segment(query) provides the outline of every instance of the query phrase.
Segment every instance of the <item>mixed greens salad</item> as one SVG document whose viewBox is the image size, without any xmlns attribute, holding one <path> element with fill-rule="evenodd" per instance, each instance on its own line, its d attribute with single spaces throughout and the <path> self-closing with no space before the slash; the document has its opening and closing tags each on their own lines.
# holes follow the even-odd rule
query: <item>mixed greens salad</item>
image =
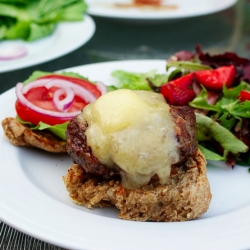
<svg viewBox="0 0 250 250">
<path fill-rule="evenodd" d="M 224 161 L 231 166 L 238 164 L 250 166 L 250 152 L 249 154 L 250 143 L 250 60 L 238 57 L 235 53 L 226 53 L 218 55 L 211 55 L 203 52 L 198 45 L 195 52 L 185 51 L 178 52 L 167 61 L 166 68 L 166 74 L 157 74 L 156 69 L 146 73 L 136 73 L 119 70 L 112 72 L 113 76 L 120 80 L 116 86 L 109 86 L 109 91 L 122 88 L 147 90 L 162 93 L 167 101 L 173 105 L 188 105 L 192 107 L 196 115 L 196 131 L 199 148 L 208 160 L 220 160 Z"/>
<path fill-rule="evenodd" d="M 16 0 L 0 0 L 0 40 L 9 39 L 22 39 L 27 41 L 31 41 L 47 36 L 53 32 L 58 22 L 65 21 L 78 21 L 83 19 L 83 14 L 86 10 L 87 6 L 84 0 Z"/>
</svg>

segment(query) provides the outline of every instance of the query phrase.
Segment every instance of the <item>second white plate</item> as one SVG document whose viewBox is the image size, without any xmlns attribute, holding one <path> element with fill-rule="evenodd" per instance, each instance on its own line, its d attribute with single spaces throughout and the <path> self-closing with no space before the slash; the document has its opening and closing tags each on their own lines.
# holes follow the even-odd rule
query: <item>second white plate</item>
<svg viewBox="0 0 250 250">
<path fill-rule="evenodd" d="M 4 41 L 0 42 L 0 50 L 15 48 L 19 46 L 26 48 L 28 54 L 22 58 L 10 60 L 0 60 L 0 73 L 27 67 L 48 61 L 59 57 L 71 52 L 81 46 L 85 44 L 93 35 L 95 31 L 95 24 L 93 20 L 89 15 L 85 15 L 83 21 L 75 22 L 63 22 L 59 23 L 54 32 L 50 36 L 31 42 L 25 42 L 20 40 L 10 41 Z"/>
<path fill-rule="evenodd" d="M 133 6 L 133 0 L 105 0 L 107 1 L 99 0 L 86 0 L 89 6 L 88 13 L 91 15 L 103 17 L 125 19 L 135 19 L 139 20 L 144 19 L 156 20 L 161 19 L 170 19 L 183 18 L 202 15 L 209 14 L 223 10 L 235 4 L 237 0 L 201 0 L 173 0 L 165 1 L 167 0 L 162 0 L 162 7 L 139 7 Z"/>
</svg>

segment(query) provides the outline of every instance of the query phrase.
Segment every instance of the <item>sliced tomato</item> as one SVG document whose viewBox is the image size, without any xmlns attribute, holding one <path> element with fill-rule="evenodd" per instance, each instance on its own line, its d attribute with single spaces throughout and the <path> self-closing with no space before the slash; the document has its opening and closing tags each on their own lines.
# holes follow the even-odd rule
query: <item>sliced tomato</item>
<svg viewBox="0 0 250 250">
<path fill-rule="evenodd" d="M 48 89 L 45 87 L 38 87 L 30 89 L 24 96 L 27 100 L 38 107 L 46 110 L 55 111 L 59 112 L 54 105 L 53 100 L 53 96 L 54 92 L 59 88 L 55 87 L 52 87 Z M 27 107 L 17 100 L 16 103 L 16 110 L 17 114 L 21 119 L 25 121 L 30 122 L 35 125 L 36 125 L 41 121 L 50 125 L 62 124 L 63 123 L 70 120 L 69 118 L 60 118 L 52 116 L 45 115 Z M 101 93 L 94 84 L 83 80 L 71 77 L 62 77 L 58 75 L 51 75 L 42 78 L 45 78 L 62 79 L 70 81 L 83 87 L 91 92 L 94 96 L 98 98 L 101 94 Z M 75 96 L 72 103 L 67 112 L 81 111 L 87 104 L 83 99 L 78 96 Z M 64 97 L 63 95 L 59 98 L 63 99 Z"/>
<path fill-rule="evenodd" d="M 35 105 L 39 107 L 47 110 L 58 111 L 54 105 L 53 102 L 53 98 L 54 92 L 59 88 L 53 87 L 52 87 L 49 89 L 48 89 L 44 87 L 36 87 L 38 88 L 34 88 L 28 91 L 29 92 L 23 96 L 27 97 L 25 98 Z M 86 106 L 87 103 L 79 97 L 77 96 L 75 96 L 72 104 L 68 110 L 68 112 L 72 112 L 80 110 L 85 106 Z M 61 99 L 65 98 L 63 97 L 65 96 L 61 96 Z"/>
<path fill-rule="evenodd" d="M 25 106 L 20 102 L 17 100 L 15 105 L 16 111 L 18 115 L 22 120 L 32 123 L 32 124 L 36 125 L 41 121 L 52 126 L 57 124 L 61 124 L 68 121 L 68 119 L 62 118 L 53 117 L 39 113 Z"/>
<path fill-rule="evenodd" d="M 229 66 L 225 66 L 212 70 L 204 70 L 198 71 L 195 73 L 198 83 L 202 84 L 205 88 L 216 91 L 221 91 L 223 88 L 224 83 L 228 89 L 232 84 L 235 78 L 235 67 L 232 65 Z"/>
<path fill-rule="evenodd" d="M 67 80 L 74 83 L 79 85 L 90 91 L 96 98 L 99 98 L 101 95 L 101 93 L 99 89 L 92 83 L 88 81 L 83 79 L 77 78 L 66 76 L 54 74 L 50 74 L 52 75 L 48 75 L 38 78 L 39 79 L 58 79 Z"/>
<path fill-rule="evenodd" d="M 250 91 L 242 90 L 240 93 L 239 99 L 243 102 L 247 100 L 250 101 Z"/>
</svg>

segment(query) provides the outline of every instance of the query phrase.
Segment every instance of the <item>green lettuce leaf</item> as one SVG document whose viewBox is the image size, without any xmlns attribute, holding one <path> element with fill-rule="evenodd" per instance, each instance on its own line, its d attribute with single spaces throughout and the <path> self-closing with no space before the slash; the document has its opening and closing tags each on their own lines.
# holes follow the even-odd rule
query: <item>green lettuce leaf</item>
<svg viewBox="0 0 250 250">
<path fill-rule="evenodd" d="M 247 83 L 243 82 L 241 84 L 233 89 L 227 89 L 224 85 L 223 90 L 223 95 L 215 105 L 211 105 L 207 103 L 207 99 L 208 95 L 207 91 L 203 86 L 201 93 L 189 103 L 190 106 L 194 108 L 216 112 L 217 112 L 216 116 L 217 116 L 219 120 L 221 119 L 225 121 L 225 118 L 231 119 L 232 118 L 238 119 L 243 118 L 250 118 L 250 101 L 241 102 L 238 98 L 239 94 L 242 89 L 246 89 L 246 84 Z M 224 117 L 219 117 L 222 116 Z"/>
<path fill-rule="evenodd" d="M 239 117 L 238 119 L 233 117 L 230 117 L 228 113 L 223 113 L 219 118 L 218 116 L 218 121 L 220 124 L 222 126 L 229 130 L 229 131 L 234 128 L 235 125 L 239 122 L 241 122 L 241 120 Z"/>
<path fill-rule="evenodd" d="M 197 140 L 200 141 L 208 141 L 213 139 L 214 140 L 218 142 L 222 146 L 224 150 L 224 154 L 223 157 L 226 157 L 229 152 L 233 153 L 234 155 L 238 155 L 239 153 L 243 153 L 247 152 L 248 148 L 244 143 L 235 136 L 228 130 L 210 118 L 201 114 L 196 113 L 196 130 Z"/>
<path fill-rule="evenodd" d="M 59 124 L 52 126 L 42 122 L 38 122 L 40 123 L 35 127 L 31 129 L 36 130 L 43 130 L 47 129 L 48 130 L 59 137 L 64 140 L 66 140 L 66 134 L 65 132 L 67 127 L 69 123 L 70 122 L 66 122 L 62 124 Z"/>
<path fill-rule="evenodd" d="M 207 65 L 202 64 L 198 62 L 182 61 L 169 61 L 166 66 L 166 70 L 168 70 L 173 67 L 174 67 L 180 70 L 189 71 L 187 72 L 202 70 L 206 70 L 211 69 L 211 67 Z"/>
<path fill-rule="evenodd" d="M 33 1 L 34 0 L 0 0 L 0 3 L 17 4 L 20 5 L 25 5 Z"/>
<path fill-rule="evenodd" d="M 51 72 L 37 71 L 39 70 L 35 71 L 22 83 L 25 85 L 41 77 L 48 75 L 54 74 L 58 74 L 70 77 L 73 77 L 85 80 L 88 80 L 88 78 L 86 78 L 77 73 L 73 72 L 63 72 L 57 73 Z"/>
<path fill-rule="evenodd" d="M 154 70 L 150 71 L 146 73 L 139 73 L 129 72 L 121 70 L 116 70 L 111 73 L 111 75 L 119 80 L 119 82 L 114 86 L 108 86 L 109 91 L 117 89 L 124 89 L 139 90 L 143 90 L 152 91 L 152 90 L 147 81 L 147 77 L 157 88 L 168 81 L 168 75 L 166 74 L 159 74 L 155 73 L 158 71 Z"/>
<path fill-rule="evenodd" d="M 48 0 L 19 0 L 6 1 L 0 0 L 0 24 L 1 30 L 0 39 L 22 39 L 27 41 L 31 41 L 47 36 L 53 32 L 57 24 L 62 21 L 78 21 L 83 20 L 83 15 L 87 8 L 87 4 L 82 0 L 58 0 L 54 1 Z M 9 22 L 8 18 L 13 18 L 12 22 Z"/>
<path fill-rule="evenodd" d="M 13 5 L 10 5 L 6 3 L 0 3 L 0 16 L 16 18 L 17 19 L 22 9 L 19 9 L 18 11 L 18 8 L 21 8 Z"/>
<path fill-rule="evenodd" d="M 198 145 L 198 147 L 204 156 L 207 160 L 218 161 L 225 161 L 226 159 L 225 157 L 221 156 L 218 154 L 206 148 L 201 145 Z"/>
<path fill-rule="evenodd" d="M 56 26 L 56 24 L 54 23 L 39 24 L 35 23 L 31 23 L 29 27 L 29 30 L 28 35 L 24 38 L 28 41 L 30 41 L 38 39 L 49 35 L 55 30 Z"/>
<path fill-rule="evenodd" d="M 10 27 L 10 28 L 6 30 L 5 34 L 5 38 L 8 39 L 12 40 L 20 38 L 25 40 L 29 35 L 30 29 L 30 23 L 26 21 L 19 21 L 14 25 Z"/>
<path fill-rule="evenodd" d="M 202 85 L 202 89 L 199 95 L 192 100 L 189 104 L 192 107 L 198 109 L 208 110 L 218 112 L 220 111 L 220 107 L 219 107 L 215 105 L 211 105 L 207 103 L 208 92 Z"/>
<path fill-rule="evenodd" d="M 20 117 L 16 116 L 16 120 L 22 124 L 27 125 L 28 125 L 31 130 L 46 130 L 46 129 L 53 133 L 59 137 L 64 140 L 66 140 L 66 133 L 65 133 L 67 126 L 69 122 L 66 122 L 62 124 L 59 124 L 52 126 L 48 124 L 41 122 L 36 126 L 33 124 L 29 122 L 22 120 Z"/>
</svg>

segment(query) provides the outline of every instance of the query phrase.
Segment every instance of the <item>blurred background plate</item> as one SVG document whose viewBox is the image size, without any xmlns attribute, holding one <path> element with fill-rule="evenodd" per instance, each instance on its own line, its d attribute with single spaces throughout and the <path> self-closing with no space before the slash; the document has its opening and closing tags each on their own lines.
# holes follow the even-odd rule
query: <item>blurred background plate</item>
<svg viewBox="0 0 250 250">
<path fill-rule="evenodd" d="M 214 13 L 228 8 L 235 4 L 238 0 L 201 0 L 203 1 L 197 0 L 162 0 L 160 6 L 144 6 L 138 7 L 138 5 L 135 5 L 133 0 L 86 0 L 89 6 L 88 13 L 91 15 L 95 16 L 112 18 L 127 19 L 133 19 L 137 20 L 144 19 L 156 20 L 169 19 L 183 18 L 197 16 Z"/>
<path fill-rule="evenodd" d="M 95 24 L 93 20 L 89 15 L 85 15 L 83 21 L 77 22 L 65 22 L 59 23 L 55 31 L 51 35 L 41 39 L 31 42 L 25 42 L 20 40 L 10 41 L 4 41 L 0 42 L 0 50 L 3 51 L 8 49 L 15 48 L 20 46 L 26 48 L 28 54 L 24 57 L 18 59 L 8 60 L 0 60 L 0 73 L 14 70 L 31 66 L 57 58 L 66 54 L 78 48 L 86 43 L 93 35 L 95 31 Z"/>
</svg>

